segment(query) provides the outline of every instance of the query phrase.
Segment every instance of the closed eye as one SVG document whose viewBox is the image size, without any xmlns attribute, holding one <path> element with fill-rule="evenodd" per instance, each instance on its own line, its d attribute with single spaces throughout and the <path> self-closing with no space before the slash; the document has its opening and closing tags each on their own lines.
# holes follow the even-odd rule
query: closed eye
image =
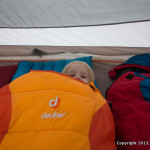
<svg viewBox="0 0 150 150">
<path fill-rule="evenodd" d="M 86 78 L 86 76 L 81 76 L 82 78 Z"/>
<path fill-rule="evenodd" d="M 76 75 L 72 74 L 69 76 L 73 77 Z"/>
</svg>

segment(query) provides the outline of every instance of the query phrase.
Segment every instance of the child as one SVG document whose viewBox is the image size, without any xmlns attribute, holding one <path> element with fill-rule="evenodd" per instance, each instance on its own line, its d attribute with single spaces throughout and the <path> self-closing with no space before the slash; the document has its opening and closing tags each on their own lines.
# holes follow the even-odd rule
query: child
<svg viewBox="0 0 150 150">
<path fill-rule="evenodd" d="M 71 63 L 70 63 L 63 69 L 62 73 L 70 76 L 77 79 L 82 81 L 87 84 L 89 84 L 90 81 L 94 82 L 95 81 L 95 77 L 94 73 L 88 64 L 84 62 L 80 61 L 75 61 Z"/>
</svg>

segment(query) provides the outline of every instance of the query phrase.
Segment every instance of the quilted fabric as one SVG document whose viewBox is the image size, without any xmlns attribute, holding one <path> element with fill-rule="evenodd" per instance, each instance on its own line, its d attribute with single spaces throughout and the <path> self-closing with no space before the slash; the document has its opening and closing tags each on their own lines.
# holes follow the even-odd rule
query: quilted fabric
<svg viewBox="0 0 150 150">
<path fill-rule="evenodd" d="M 86 84 L 78 80 L 62 74 L 50 71 L 32 71 L 24 75 L 23 75 L 10 83 L 9 86 L 5 87 L 7 89 L 0 90 L 0 107 L 3 107 L 1 110 L 6 110 L 4 107 L 7 107 L 11 105 L 11 113 L 5 112 L 5 115 L 0 111 L 0 134 L 0 149 L 3 150 L 49 150 L 100 150 L 98 149 L 107 150 L 116 150 L 115 141 L 115 135 L 113 117 L 109 107 L 106 101 L 92 82 L 90 85 L 94 87 L 92 88 L 87 84 Z M 3 131 L 3 127 L 5 127 L 5 132 Z M 3 103 L 5 102 L 9 104 Z"/>
</svg>

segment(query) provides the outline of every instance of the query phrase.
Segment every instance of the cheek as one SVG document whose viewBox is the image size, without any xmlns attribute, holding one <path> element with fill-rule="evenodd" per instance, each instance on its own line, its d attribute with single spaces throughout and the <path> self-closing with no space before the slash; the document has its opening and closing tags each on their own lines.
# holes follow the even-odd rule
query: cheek
<svg viewBox="0 0 150 150">
<path fill-rule="evenodd" d="M 90 80 L 91 79 L 87 79 L 87 84 L 89 84 Z"/>
<path fill-rule="evenodd" d="M 82 81 L 88 84 L 89 82 L 89 80 L 87 79 L 83 79 Z"/>
</svg>

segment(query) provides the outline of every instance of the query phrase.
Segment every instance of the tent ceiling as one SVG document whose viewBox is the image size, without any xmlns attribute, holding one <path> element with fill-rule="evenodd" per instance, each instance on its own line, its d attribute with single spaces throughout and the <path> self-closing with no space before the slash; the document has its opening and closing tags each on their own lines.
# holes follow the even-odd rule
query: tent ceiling
<svg viewBox="0 0 150 150">
<path fill-rule="evenodd" d="M 146 22 L 132 23 L 122 24 L 112 25 L 88 27 L 84 27 L 62 28 L 45 28 L 41 29 L 37 28 L 33 29 L 13 29 L 1 28 L 0 31 L 0 45 L 13 45 L 42 46 L 113 46 L 134 47 L 150 47 L 150 21 Z"/>
<path fill-rule="evenodd" d="M 20 0 L 1 0 L 0 5 L 0 27 L 16 28 L 25 27 L 55 27 L 78 26 L 99 25 L 110 24 L 123 23 L 128 22 L 143 21 L 150 20 L 150 1 L 148 0 L 91 0 Z"/>
</svg>

